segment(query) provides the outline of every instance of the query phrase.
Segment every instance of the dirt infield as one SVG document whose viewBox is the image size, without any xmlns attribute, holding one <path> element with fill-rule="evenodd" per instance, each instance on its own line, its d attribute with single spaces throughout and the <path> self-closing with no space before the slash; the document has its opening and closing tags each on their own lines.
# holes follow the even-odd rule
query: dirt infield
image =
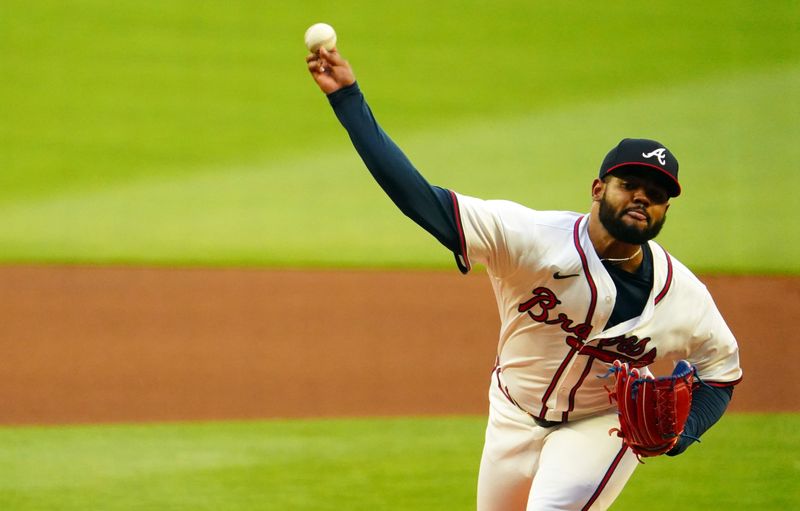
<svg viewBox="0 0 800 511">
<path fill-rule="evenodd" d="M 454 272 L 300 271 L 96 268 L 0 267 L 0 424 L 115 422 L 283 417 L 485 413 L 487 383 L 494 359 L 498 321 L 490 284 L 482 273 L 465 277 Z M 800 335 L 794 326 L 800 315 L 800 277 L 705 277 L 706 282 L 739 341 L 745 377 L 735 393 L 732 411 L 798 411 L 799 382 L 791 377 L 792 364 L 800 358 Z"/>
</svg>

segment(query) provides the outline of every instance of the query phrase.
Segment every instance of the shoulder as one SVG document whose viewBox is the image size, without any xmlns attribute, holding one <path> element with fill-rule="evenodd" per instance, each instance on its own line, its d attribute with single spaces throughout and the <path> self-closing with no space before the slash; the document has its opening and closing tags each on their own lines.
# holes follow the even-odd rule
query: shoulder
<svg viewBox="0 0 800 511">
<path fill-rule="evenodd" d="M 690 269 L 679 260 L 670 254 L 669 256 L 672 263 L 676 283 L 689 292 L 695 293 L 699 295 L 709 295 L 707 287 Z"/>
<path fill-rule="evenodd" d="M 526 226 L 530 227 L 537 226 L 554 229 L 572 229 L 573 225 L 582 215 L 576 212 L 564 211 L 547 211 L 537 210 L 510 200 L 486 200 L 459 194 L 454 192 L 460 211 L 471 211 L 498 217 L 506 226 Z"/>
<path fill-rule="evenodd" d="M 665 272 L 671 272 L 671 281 L 669 284 L 671 289 L 669 294 L 680 298 L 681 302 L 685 303 L 692 302 L 698 304 L 705 302 L 711 303 L 713 300 L 710 293 L 705 284 L 683 263 L 658 244 L 652 241 L 650 243 L 653 254 L 662 254 L 661 256 L 668 264 L 664 265 L 666 268 Z M 698 312 L 703 308 L 697 308 Z"/>
</svg>

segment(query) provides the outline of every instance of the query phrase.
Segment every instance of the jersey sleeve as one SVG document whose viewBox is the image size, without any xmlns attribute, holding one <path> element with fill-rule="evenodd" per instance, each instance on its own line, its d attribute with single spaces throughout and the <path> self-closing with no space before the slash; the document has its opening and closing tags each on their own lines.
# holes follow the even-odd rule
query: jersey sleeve
<svg viewBox="0 0 800 511">
<path fill-rule="evenodd" d="M 701 319 L 696 329 L 693 337 L 692 350 L 687 359 L 697 368 L 697 376 L 706 383 L 715 386 L 726 386 L 738 384 L 742 377 L 742 371 L 739 361 L 739 351 L 737 342 L 710 295 L 706 290 L 705 305 L 700 308 Z"/>
<path fill-rule="evenodd" d="M 529 252 L 535 250 L 535 222 L 523 220 L 532 218 L 534 211 L 509 201 L 483 200 L 452 192 L 461 247 L 456 257 L 462 272 L 468 271 L 474 263 L 482 264 L 493 274 L 497 276 L 505 275 L 513 271 L 514 262 L 520 259 L 514 255 L 517 235 L 523 228 L 526 232 L 524 238 L 528 241 L 526 248 Z"/>
</svg>

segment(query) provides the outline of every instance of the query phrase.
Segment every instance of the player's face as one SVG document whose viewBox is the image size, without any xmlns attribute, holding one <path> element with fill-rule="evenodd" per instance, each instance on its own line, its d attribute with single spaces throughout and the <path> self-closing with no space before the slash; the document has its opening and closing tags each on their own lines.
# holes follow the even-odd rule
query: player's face
<svg viewBox="0 0 800 511">
<path fill-rule="evenodd" d="M 635 173 L 622 173 L 608 177 L 599 199 L 599 220 L 608 232 L 619 241 L 632 244 L 642 244 L 658 235 L 666 219 L 666 212 L 669 206 L 669 196 L 666 190 L 655 181 Z"/>
</svg>

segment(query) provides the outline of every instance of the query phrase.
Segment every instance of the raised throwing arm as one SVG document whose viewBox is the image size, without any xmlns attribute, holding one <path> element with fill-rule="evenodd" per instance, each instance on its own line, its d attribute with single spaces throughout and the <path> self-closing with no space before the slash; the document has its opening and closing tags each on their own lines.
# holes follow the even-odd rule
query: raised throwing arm
<svg viewBox="0 0 800 511">
<path fill-rule="evenodd" d="M 331 52 L 321 48 L 317 54 L 311 54 L 306 57 L 309 71 L 317 84 L 326 95 L 338 118 L 347 131 L 354 146 L 374 178 L 402 212 L 430 233 L 446 247 L 456 254 L 461 249 L 451 193 L 447 190 L 430 184 L 417 170 L 401 150 L 378 125 L 356 81 L 350 64 L 334 48 Z"/>
</svg>

